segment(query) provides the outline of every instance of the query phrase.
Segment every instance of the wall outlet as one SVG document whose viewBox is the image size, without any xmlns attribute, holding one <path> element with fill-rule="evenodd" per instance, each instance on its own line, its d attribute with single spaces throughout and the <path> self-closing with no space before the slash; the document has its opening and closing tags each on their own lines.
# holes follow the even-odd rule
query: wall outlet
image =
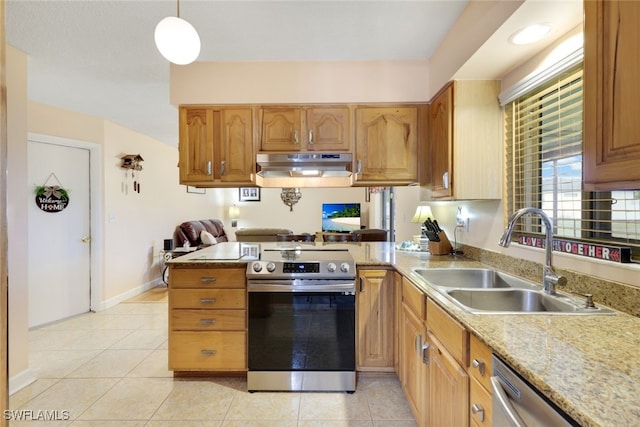
<svg viewBox="0 0 640 427">
<path fill-rule="evenodd" d="M 470 231 L 469 230 L 469 219 L 467 218 L 457 217 L 456 220 L 456 227 L 461 228 L 466 232 Z"/>
</svg>

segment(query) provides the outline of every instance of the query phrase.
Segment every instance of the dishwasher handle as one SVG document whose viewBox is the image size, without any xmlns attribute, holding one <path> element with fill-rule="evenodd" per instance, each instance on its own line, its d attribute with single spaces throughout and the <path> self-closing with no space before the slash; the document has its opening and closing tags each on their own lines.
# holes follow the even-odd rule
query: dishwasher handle
<svg viewBox="0 0 640 427">
<path fill-rule="evenodd" d="M 510 402 L 510 400 L 503 388 L 498 377 L 492 376 L 490 378 L 494 404 L 498 406 L 497 408 L 494 405 L 494 413 L 496 408 L 497 409 L 503 413 L 507 418 L 511 426 L 516 427 L 527 427 L 527 425 L 518 414 L 513 406 Z"/>
</svg>

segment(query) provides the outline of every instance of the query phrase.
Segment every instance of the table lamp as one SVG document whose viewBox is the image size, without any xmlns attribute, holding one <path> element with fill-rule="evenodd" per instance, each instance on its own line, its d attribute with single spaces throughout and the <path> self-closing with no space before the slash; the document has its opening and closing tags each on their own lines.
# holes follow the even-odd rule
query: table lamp
<svg viewBox="0 0 640 427">
<path fill-rule="evenodd" d="M 231 226 L 236 228 L 237 224 L 237 219 L 239 218 L 240 212 L 239 207 L 234 205 L 229 207 L 228 211 L 228 215 L 231 220 Z"/>
<path fill-rule="evenodd" d="M 433 216 L 430 206 L 418 206 L 414 215 L 411 221 L 412 222 L 421 224 L 421 233 L 423 238 L 426 238 L 426 229 L 424 223 L 427 219 L 432 218 Z"/>
</svg>

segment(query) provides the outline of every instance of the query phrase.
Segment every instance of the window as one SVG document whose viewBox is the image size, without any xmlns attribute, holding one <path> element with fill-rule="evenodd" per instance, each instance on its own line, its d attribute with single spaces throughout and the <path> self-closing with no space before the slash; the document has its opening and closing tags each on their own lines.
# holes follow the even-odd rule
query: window
<svg viewBox="0 0 640 427">
<path fill-rule="evenodd" d="M 568 239 L 631 246 L 633 254 L 640 258 L 640 191 L 582 192 L 582 63 L 556 76 L 505 105 L 507 185 L 507 211 L 512 212 L 525 207 L 542 208 L 552 219 L 554 235 Z M 538 217 L 524 216 L 519 222 L 516 232 L 531 234 L 542 233 L 543 227 Z"/>
</svg>

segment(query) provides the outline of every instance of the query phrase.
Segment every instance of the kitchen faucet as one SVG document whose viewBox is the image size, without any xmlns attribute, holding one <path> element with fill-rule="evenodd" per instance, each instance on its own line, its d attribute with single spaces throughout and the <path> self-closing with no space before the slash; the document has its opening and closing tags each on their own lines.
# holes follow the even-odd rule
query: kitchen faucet
<svg viewBox="0 0 640 427">
<path fill-rule="evenodd" d="M 558 275 L 554 270 L 552 264 L 552 233 L 553 231 L 551 221 L 547 214 L 541 209 L 527 207 L 520 209 L 512 214 L 505 230 L 499 241 L 499 245 L 503 247 L 509 247 L 513 230 L 518 219 L 525 214 L 536 214 L 541 217 L 545 227 L 545 252 L 546 250 L 545 264 L 543 268 L 543 284 L 544 292 L 554 295 L 556 286 L 565 286 L 567 282 L 566 277 Z"/>
</svg>

